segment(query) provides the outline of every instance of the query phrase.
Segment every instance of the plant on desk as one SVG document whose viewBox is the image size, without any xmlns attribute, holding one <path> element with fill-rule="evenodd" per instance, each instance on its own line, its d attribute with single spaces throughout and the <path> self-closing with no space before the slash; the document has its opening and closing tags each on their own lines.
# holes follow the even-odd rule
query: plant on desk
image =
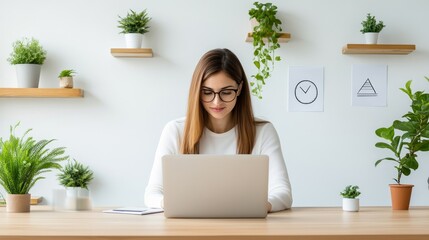
<svg viewBox="0 0 429 240">
<path fill-rule="evenodd" d="M 53 169 L 58 169 L 62 166 L 58 163 L 69 157 L 63 155 L 65 151 L 63 147 L 55 148 L 51 150 L 46 147 L 54 140 L 43 140 L 37 141 L 31 137 L 27 136 L 31 129 L 27 130 L 22 137 L 16 136 L 15 131 L 19 124 L 10 127 L 10 135 L 8 139 L 0 138 L 0 183 L 8 194 L 6 197 L 6 206 L 7 212 L 30 212 L 30 203 L 31 195 L 28 193 L 38 180 L 45 179 L 40 175 Z"/>
<path fill-rule="evenodd" d="M 357 198 L 361 193 L 358 189 L 360 188 L 357 186 L 348 185 L 340 194 L 343 198 L 343 210 L 346 211 L 350 211 L 355 212 L 359 211 L 359 199 Z"/>
<path fill-rule="evenodd" d="M 391 126 L 377 129 L 375 132 L 377 136 L 388 142 L 376 142 L 375 147 L 387 149 L 393 153 L 393 157 L 386 157 L 376 161 L 375 166 L 384 161 L 389 161 L 395 163 L 396 177 L 394 180 L 397 184 L 390 184 L 392 200 L 392 209 L 397 210 L 408 210 L 413 185 L 407 184 L 401 184 L 402 176 L 406 176 L 410 175 L 412 170 L 417 170 L 419 166 L 417 159 L 417 153 L 422 152 L 429 151 L 429 94 L 422 91 L 413 92 L 411 88 L 411 80 L 406 83 L 405 88 L 399 88 L 408 96 L 411 101 L 410 110 L 402 118 L 405 120 L 395 120 Z M 425 77 L 428 82 L 429 78 Z"/>
<path fill-rule="evenodd" d="M 88 187 L 89 183 L 93 180 L 93 173 L 88 166 L 85 166 L 74 159 L 73 162 L 69 161 L 64 167 L 60 169 L 60 174 L 58 174 L 58 178 L 60 182 L 60 184 L 66 187 L 66 199 L 65 204 L 66 209 L 71 210 L 87 210 L 91 209 L 91 202 L 89 196 L 89 191 Z"/>
</svg>

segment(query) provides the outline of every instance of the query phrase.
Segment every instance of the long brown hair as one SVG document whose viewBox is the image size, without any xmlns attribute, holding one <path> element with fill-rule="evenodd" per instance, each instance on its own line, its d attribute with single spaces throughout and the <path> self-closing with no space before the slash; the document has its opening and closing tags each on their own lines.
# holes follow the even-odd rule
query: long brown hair
<svg viewBox="0 0 429 240">
<path fill-rule="evenodd" d="M 180 152 L 183 154 L 199 154 L 199 141 L 201 137 L 208 118 L 208 114 L 204 109 L 200 99 L 200 95 L 202 83 L 212 75 L 222 71 L 231 77 L 239 85 L 242 83 L 241 93 L 237 97 L 236 105 L 232 111 L 232 118 L 237 128 L 237 154 L 251 154 L 255 140 L 256 130 L 248 82 L 242 66 L 236 55 L 227 49 L 215 49 L 204 54 L 198 63 L 193 74 L 189 92 L 188 103 L 188 107 L 187 111 L 183 137 Z"/>
</svg>

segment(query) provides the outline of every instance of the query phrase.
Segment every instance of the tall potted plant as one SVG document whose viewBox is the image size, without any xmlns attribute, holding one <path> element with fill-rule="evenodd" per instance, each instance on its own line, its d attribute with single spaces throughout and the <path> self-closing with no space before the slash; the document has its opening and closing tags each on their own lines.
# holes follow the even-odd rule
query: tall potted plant
<svg viewBox="0 0 429 240">
<path fill-rule="evenodd" d="M 250 20 L 256 22 L 252 29 L 253 45 L 254 50 L 253 63 L 257 70 L 256 74 L 252 75 L 252 81 L 250 82 L 252 94 L 256 96 L 260 99 L 262 99 L 262 88 L 268 78 L 271 77 L 271 73 L 274 68 L 274 63 L 281 60 L 280 56 L 275 56 L 275 50 L 281 47 L 278 41 L 282 30 L 281 25 L 281 21 L 276 17 L 277 11 L 277 7 L 271 3 L 264 3 L 254 2 L 254 7 L 249 10 Z"/>
<path fill-rule="evenodd" d="M 68 162 L 65 166 L 61 168 L 60 173 L 58 177 L 60 184 L 66 187 L 66 195 L 65 204 L 66 209 L 71 210 L 87 210 L 91 209 L 91 202 L 89 196 L 89 191 L 88 187 L 89 183 L 93 180 L 93 173 L 88 166 L 85 166 L 75 160 L 72 162 Z"/>
<path fill-rule="evenodd" d="M 65 151 L 63 147 L 55 148 L 51 150 L 47 148 L 50 143 L 55 140 L 43 140 L 37 141 L 31 137 L 27 136 L 31 129 L 27 130 L 22 137 L 16 136 L 15 131 L 19 124 L 10 127 L 10 135 L 8 139 L 0 138 L 0 183 L 7 193 L 6 198 L 6 206 L 7 212 L 30 212 L 30 202 L 31 196 L 29 192 L 36 182 L 44 178 L 42 174 L 53 169 L 58 169 L 62 166 L 58 163 L 69 157 L 63 155 Z"/>
<path fill-rule="evenodd" d="M 384 161 L 390 161 L 394 163 L 397 174 L 394 180 L 397 184 L 390 184 L 392 203 L 392 209 L 397 210 L 408 210 L 413 185 L 409 184 L 402 184 L 402 175 L 406 176 L 410 175 L 412 170 L 417 170 L 419 165 L 417 159 L 417 152 L 422 152 L 429 151 L 429 94 L 422 91 L 413 92 L 411 88 L 411 80 L 406 83 L 405 88 L 400 88 L 400 90 L 407 94 L 411 101 L 410 110 L 401 118 L 404 120 L 395 120 L 391 126 L 380 128 L 375 131 L 376 135 L 386 141 L 377 143 L 375 145 L 376 147 L 390 150 L 394 155 L 390 157 L 386 157 L 376 161 L 375 166 Z M 429 78 L 425 77 L 428 82 Z"/>
<path fill-rule="evenodd" d="M 9 62 L 16 67 L 18 87 L 27 88 L 38 88 L 40 76 L 41 68 L 46 58 L 47 53 L 40 44 L 39 41 L 33 38 L 23 38 L 22 40 L 18 40 L 13 43 L 13 50 L 8 59 Z"/>
<path fill-rule="evenodd" d="M 366 40 L 366 44 L 377 44 L 379 32 L 387 25 L 384 25 L 382 21 L 377 22 L 376 18 L 369 13 L 368 13 L 366 18 L 365 20 L 361 22 L 362 26 L 362 29 L 360 30 L 364 35 Z"/>
<path fill-rule="evenodd" d="M 148 24 L 151 19 L 148 15 L 146 9 L 139 13 L 132 10 L 124 17 L 119 16 L 118 25 L 119 28 L 123 30 L 119 33 L 123 33 L 125 35 L 126 47 L 129 48 L 141 48 L 142 43 L 143 35 L 148 32 L 150 27 Z"/>
</svg>

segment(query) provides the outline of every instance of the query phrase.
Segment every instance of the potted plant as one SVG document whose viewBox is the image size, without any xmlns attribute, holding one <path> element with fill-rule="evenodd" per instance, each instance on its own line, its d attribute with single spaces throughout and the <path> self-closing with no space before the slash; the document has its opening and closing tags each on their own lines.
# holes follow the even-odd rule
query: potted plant
<svg viewBox="0 0 429 240">
<path fill-rule="evenodd" d="M 64 167 L 60 169 L 60 174 L 58 174 L 58 178 L 62 186 L 66 187 L 66 195 L 65 204 L 66 209 L 71 210 L 87 210 L 91 209 L 91 202 L 89 196 L 89 191 L 88 187 L 89 183 L 93 180 L 93 173 L 88 166 L 85 166 L 74 159 L 73 162 L 68 162 Z"/>
<path fill-rule="evenodd" d="M 6 206 L 7 212 L 30 212 L 30 202 L 31 196 L 29 192 L 36 182 L 44 178 L 42 174 L 53 169 L 58 169 L 62 166 L 58 163 L 69 157 L 63 155 L 65 151 L 63 147 L 48 149 L 48 145 L 55 140 L 43 140 L 37 141 L 31 137 L 27 136 L 31 129 L 27 130 L 21 137 L 15 135 L 15 130 L 19 124 L 10 127 L 10 135 L 8 139 L 0 138 L 0 184 L 7 193 L 6 198 Z"/>
<path fill-rule="evenodd" d="M 254 7 L 249 10 L 249 14 L 251 21 L 257 22 L 252 29 L 253 45 L 253 63 L 257 69 L 257 73 L 251 76 L 252 78 L 251 82 L 250 82 L 252 94 L 256 96 L 260 99 L 262 99 L 262 89 L 274 68 L 274 63 L 281 60 L 280 56 L 275 56 L 275 50 L 281 47 L 278 41 L 280 34 L 279 32 L 282 31 L 281 22 L 276 16 L 277 12 L 277 7 L 271 3 L 264 3 L 254 2 Z"/>
<path fill-rule="evenodd" d="M 365 20 L 361 22 L 363 28 L 360 31 L 365 35 L 366 43 L 367 44 L 377 44 L 379 32 L 385 27 L 387 26 L 383 24 L 383 21 L 379 21 L 378 24 L 376 18 L 369 13 L 368 13 L 366 18 Z"/>
<path fill-rule="evenodd" d="M 390 150 L 393 154 L 393 156 L 380 159 L 375 162 L 375 166 L 384 161 L 392 161 L 397 174 L 394 180 L 397 184 L 390 184 L 392 203 L 392 209 L 397 210 L 408 210 L 413 185 L 409 184 L 402 184 L 401 179 L 403 175 L 408 176 L 412 170 L 417 170 L 419 165 L 417 159 L 417 153 L 422 152 L 429 151 L 429 94 L 422 91 L 413 92 L 411 88 L 411 80 L 405 84 L 405 88 L 400 88 L 400 90 L 407 94 L 411 101 L 410 110 L 401 118 L 404 120 L 394 120 L 391 126 L 379 128 L 375 131 L 376 135 L 388 142 L 377 142 L 375 145 L 376 147 Z M 429 80 L 426 76 L 426 80 Z"/>
<path fill-rule="evenodd" d="M 39 41 L 33 38 L 29 39 L 24 37 L 22 40 L 18 40 L 13 43 L 13 50 L 8 59 L 7 59 L 11 64 L 16 66 L 17 78 L 18 87 L 27 88 L 38 88 L 39 82 L 40 77 L 41 67 L 45 60 L 47 52 L 43 48 L 40 44 Z"/>
<path fill-rule="evenodd" d="M 340 194 L 343 198 L 342 207 L 344 212 L 345 211 L 350 211 L 355 212 L 359 211 L 359 200 L 357 197 L 361 194 L 358 189 L 360 188 L 357 186 L 348 185 L 345 188 Z"/>
<path fill-rule="evenodd" d="M 66 69 L 61 71 L 58 77 L 60 81 L 60 87 L 63 88 L 73 88 L 73 77 L 75 73 L 76 72 L 72 69 Z"/>
<path fill-rule="evenodd" d="M 149 18 L 145 8 L 142 12 L 138 13 L 132 10 L 124 17 L 119 16 L 119 28 L 123 30 L 119 33 L 123 33 L 125 35 L 126 45 L 127 48 L 141 48 L 143 35 L 149 31 L 149 26 L 148 24 L 151 18 Z"/>
</svg>

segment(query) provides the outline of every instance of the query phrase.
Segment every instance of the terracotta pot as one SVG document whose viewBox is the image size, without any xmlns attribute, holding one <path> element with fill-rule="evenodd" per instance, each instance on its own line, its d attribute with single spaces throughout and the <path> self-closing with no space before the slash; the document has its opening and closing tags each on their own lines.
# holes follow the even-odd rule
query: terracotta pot
<svg viewBox="0 0 429 240">
<path fill-rule="evenodd" d="M 6 199 L 6 211 L 8 212 L 15 213 L 19 213 L 30 212 L 30 208 L 31 196 L 30 194 L 7 194 Z"/>
<path fill-rule="evenodd" d="M 391 197 L 392 203 L 392 210 L 408 210 L 409 208 L 410 201 L 411 197 L 412 189 L 415 185 L 407 184 L 390 184 Z"/>
</svg>

